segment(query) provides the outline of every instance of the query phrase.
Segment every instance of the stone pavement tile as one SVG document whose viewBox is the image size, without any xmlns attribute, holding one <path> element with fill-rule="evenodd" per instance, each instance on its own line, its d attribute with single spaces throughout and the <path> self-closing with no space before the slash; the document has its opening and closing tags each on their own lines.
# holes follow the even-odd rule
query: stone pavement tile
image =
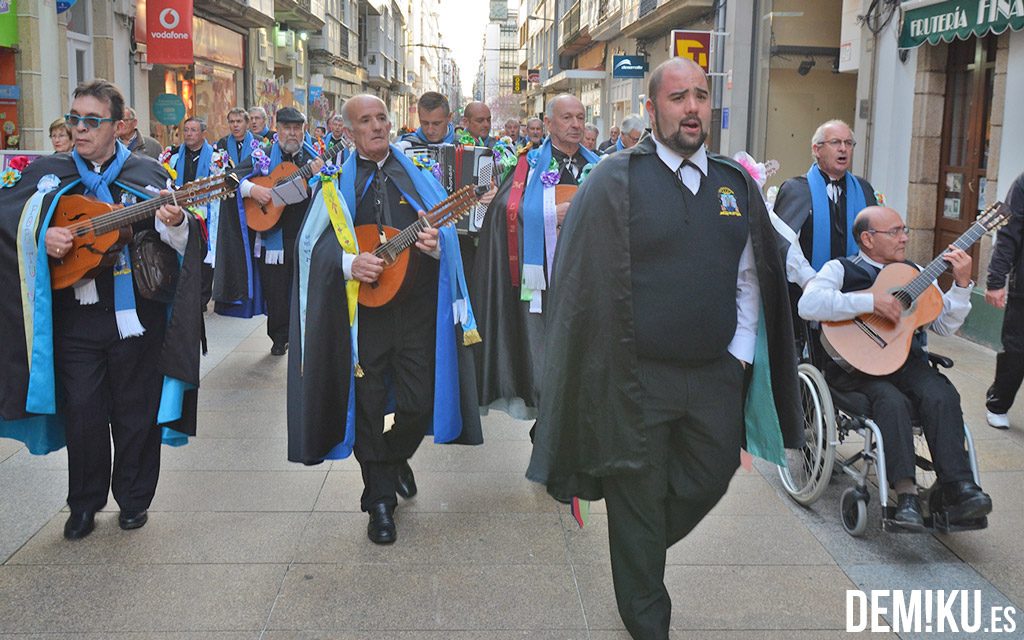
<svg viewBox="0 0 1024 640">
<path fill-rule="evenodd" d="M 668 552 L 667 565 L 737 565 L 741 566 L 762 565 L 834 565 L 833 559 L 795 517 L 789 514 L 781 516 L 746 516 L 709 514 L 688 536 L 671 547 Z M 562 516 L 573 564 L 597 564 L 608 565 L 610 561 L 607 539 L 607 516 L 595 514 L 582 530 L 567 512 Z"/>
<path fill-rule="evenodd" d="M 295 559 L 295 552 L 309 515 L 300 513 L 269 513 L 153 512 L 146 527 L 137 531 L 125 532 L 118 527 L 116 515 L 101 514 L 97 519 L 97 529 L 83 541 L 69 542 L 63 539 L 62 532 L 66 514 L 62 513 L 55 517 L 9 560 L 9 564 L 48 565 L 79 564 L 287 564 Z"/>
<path fill-rule="evenodd" d="M 2 463 L 12 456 L 25 448 L 21 442 L 12 439 L 4 438 L 0 438 L 0 463 Z"/>
<path fill-rule="evenodd" d="M 187 447 L 164 447 L 161 457 L 161 471 L 193 470 L 198 471 L 297 471 L 305 468 L 287 460 L 287 438 L 208 438 L 196 436 Z"/>
<path fill-rule="evenodd" d="M 271 356 L 268 352 L 234 351 L 224 358 L 219 365 L 202 379 L 201 389 L 242 389 L 274 391 L 284 399 L 287 358 Z"/>
<path fill-rule="evenodd" d="M 268 625 L 271 630 L 299 629 L 324 631 L 343 630 L 465 630 L 584 629 L 584 622 L 571 570 L 564 562 L 557 565 L 428 565 L 354 564 L 322 565 L 294 564 L 289 569 Z"/>
<path fill-rule="evenodd" d="M 837 566 L 697 566 L 671 565 L 666 568 L 665 583 L 673 602 L 672 628 L 678 630 L 745 630 L 750 629 L 845 630 L 845 591 L 854 587 L 848 577 Z M 590 630 L 623 629 L 615 602 L 610 566 L 604 565 L 576 565 L 575 571 Z"/>
<path fill-rule="evenodd" d="M 262 636 L 261 640 L 587 640 L 593 637 L 584 630 L 499 630 L 486 628 L 479 630 L 443 630 L 359 631 L 269 631 Z"/>
<path fill-rule="evenodd" d="M 66 504 L 67 488 L 67 472 L 59 469 L 40 469 L 10 465 L 9 461 L 0 465 L 0 550 L 0 563 L 16 551 Z"/>
<path fill-rule="evenodd" d="M 238 438 L 242 437 L 259 438 L 272 438 L 287 439 L 286 411 L 283 406 L 279 410 L 250 413 L 241 409 L 232 410 L 228 407 L 220 407 L 227 410 L 200 410 L 197 416 L 197 439 L 192 439 L 193 443 L 200 444 L 211 438 Z"/>
<path fill-rule="evenodd" d="M 876 590 L 900 590 L 909 596 L 912 590 L 968 590 L 971 594 L 968 601 L 973 602 L 973 590 L 980 590 L 980 599 L 983 615 L 986 619 L 992 606 L 1014 606 L 1005 595 L 967 564 L 961 563 L 935 563 L 927 565 L 858 565 L 847 568 L 847 573 L 858 589 L 865 591 Z M 901 632 L 900 637 L 905 639 L 922 640 L 950 637 L 964 637 L 963 634 L 919 633 Z M 960 602 L 954 608 L 954 615 L 959 623 Z"/>
<path fill-rule="evenodd" d="M 372 544 L 366 537 L 367 515 L 362 513 L 338 512 L 313 513 L 303 533 L 294 559 L 299 563 L 384 563 L 392 565 L 453 564 L 499 565 L 532 564 L 556 565 L 566 563 L 566 548 L 561 526 L 557 514 L 415 513 L 400 507 L 396 512 L 398 540 L 395 544 L 384 546 Z"/>
<path fill-rule="evenodd" d="M 160 484 L 150 511 L 311 511 L 326 477 L 326 471 L 297 471 L 169 471 L 161 474 Z"/>
<path fill-rule="evenodd" d="M 494 473 L 501 472 L 525 474 L 533 444 L 527 441 L 503 441 L 477 446 L 447 445 L 434 445 L 426 439 L 412 460 L 413 470 L 436 471 L 449 471 L 455 469 L 466 472 L 481 472 Z"/>
<path fill-rule="evenodd" d="M 973 568 L 977 571 L 997 589 L 1015 604 L 1018 612 L 1024 611 L 1024 559 L 1020 558 L 1018 553 L 1018 558 L 1011 560 L 984 561 L 972 563 Z M 1024 619 L 1018 616 L 1018 630 L 1024 634 L 1024 628 L 1020 628 Z"/>
<path fill-rule="evenodd" d="M 758 629 L 724 631 L 703 629 L 697 630 L 683 630 L 671 629 L 669 635 L 670 640 L 848 640 L 856 635 L 844 631 L 834 630 L 787 630 L 783 631 Z M 624 630 L 620 631 L 603 630 L 591 632 L 589 640 L 630 640 L 630 635 Z M 886 640 L 898 640 L 899 636 L 895 634 L 875 633 L 869 633 L 871 639 Z"/>
<path fill-rule="evenodd" d="M 974 441 L 979 470 L 982 480 L 983 486 L 990 472 L 1015 471 L 1024 472 L 1024 446 L 1005 437 L 996 437 L 994 438 L 975 438 Z"/>
<path fill-rule="evenodd" d="M 232 631 L 192 632 L 172 631 L 166 632 L 153 631 L 145 633 L 116 633 L 106 632 L 102 633 L 46 634 L 28 633 L 0 634 L 0 639 L 5 640 L 260 640 L 260 634 L 256 631 Z"/>
<path fill-rule="evenodd" d="M 784 515 L 789 513 L 784 501 L 788 499 L 778 495 L 771 483 L 757 472 L 749 472 L 740 468 L 731 480 L 727 493 L 710 513 L 716 515 Z M 590 502 L 590 511 L 593 515 L 606 513 L 606 507 L 603 500 Z"/>
<path fill-rule="evenodd" d="M 451 470 L 421 471 L 417 465 L 418 456 L 412 461 L 419 492 L 412 500 L 400 500 L 399 510 L 417 512 L 551 513 L 557 512 L 562 506 L 549 497 L 542 486 L 527 480 L 519 473 L 480 473 Z M 315 507 L 319 511 L 359 511 L 359 501 L 362 490 L 362 481 L 360 472 L 331 470 Z"/>
<path fill-rule="evenodd" d="M 26 468 L 60 470 L 67 470 L 68 466 L 66 448 L 62 448 L 56 451 L 43 455 L 34 455 L 29 452 L 27 448 L 23 448 L 2 463 L 7 466 L 16 466 Z"/>
<path fill-rule="evenodd" d="M 249 389 L 245 387 L 233 389 L 223 388 L 208 388 L 202 383 L 198 399 L 198 411 L 208 411 L 237 410 L 251 416 L 279 415 L 286 411 L 286 401 L 284 391 L 284 383 L 282 378 L 281 393 L 272 393 L 264 389 Z"/>
<path fill-rule="evenodd" d="M 240 352 L 248 352 L 269 353 L 274 342 L 263 332 L 253 332 L 250 336 L 239 342 L 233 351 Z"/>
<path fill-rule="evenodd" d="M 1021 532 L 1024 528 L 1024 506 L 1020 498 L 1021 487 L 1024 486 L 1024 472 L 996 472 L 982 475 L 984 489 L 991 495 L 993 502 L 993 510 L 988 519 L 988 528 L 983 530 L 959 532 L 937 537 L 962 560 L 971 564 L 982 563 L 1016 562 L 1022 559 L 1020 546 Z"/>
<path fill-rule="evenodd" d="M 529 432 L 535 421 L 530 420 L 518 420 L 501 411 L 491 411 L 488 415 L 481 418 L 482 427 L 485 445 L 495 440 L 518 440 L 529 441 Z"/>
<path fill-rule="evenodd" d="M 21 632 L 84 633 L 170 631 L 244 631 L 261 629 L 266 621 L 286 567 L 281 565 L 117 565 L 0 566 L 0 633 Z"/>
</svg>

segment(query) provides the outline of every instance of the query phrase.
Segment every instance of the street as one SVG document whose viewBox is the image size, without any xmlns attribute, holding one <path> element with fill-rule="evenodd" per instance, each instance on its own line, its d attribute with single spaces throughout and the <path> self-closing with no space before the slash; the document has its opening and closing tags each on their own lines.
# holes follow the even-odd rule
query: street
<svg viewBox="0 0 1024 640">
<path fill-rule="evenodd" d="M 263 319 L 243 320 L 207 315 L 210 354 L 204 359 L 198 436 L 187 447 L 164 448 L 160 483 L 147 527 L 126 533 L 117 527 L 117 506 L 111 498 L 91 537 L 73 543 L 63 539 L 67 474 L 64 451 L 36 458 L 13 440 L 0 440 L 0 638 L 380 639 L 627 639 L 614 604 L 603 505 L 594 503 L 590 523 L 581 531 L 567 510 L 522 476 L 530 454 L 529 425 L 493 412 L 483 420 L 486 443 L 480 447 L 441 446 L 425 441 L 412 461 L 420 493 L 397 508 L 398 542 L 382 548 L 366 540 L 366 515 L 359 511 L 360 474 L 354 458 L 307 468 L 286 461 L 285 358 L 270 357 Z M 994 352 L 963 339 L 932 337 L 931 348 L 957 361 L 949 375 L 962 395 L 965 417 L 976 441 L 983 486 L 995 503 L 988 530 L 944 536 L 891 534 L 880 531 L 877 494 L 872 496 L 868 533 L 861 539 L 850 538 L 839 523 L 838 497 L 850 480 L 839 476 L 812 510 L 801 509 L 784 494 L 773 466 L 758 462 L 753 471 L 739 470 L 723 500 L 693 533 L 669 551 L 666 583 L 674 601 L 673 638 L 810 640 L 847 638 L 847 589 L 978 589 L 983 607 L 1015 606 L 1019 635 L 1024 619 L 1024 565 L 1019 546 L 1024 510 L 1018 493 L 1024 482 L 1024 417 L 1018 405 L 1010 414 L 1012 429 L 1000 432 L 985 425 L 983 398 L 994 368 Z M 946 636 L 925 634 L 869 634 L 873 637 L 933 638 Z"/>
</svg>

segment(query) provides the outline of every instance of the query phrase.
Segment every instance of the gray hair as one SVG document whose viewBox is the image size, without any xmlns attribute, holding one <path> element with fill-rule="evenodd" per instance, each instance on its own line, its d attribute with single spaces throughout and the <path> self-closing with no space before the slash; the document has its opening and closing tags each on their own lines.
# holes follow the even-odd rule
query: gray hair
<svg viewBox="0 0 1024 640">
<path fill-rule="evenodd" d="M 344 118 L 341 113 L 336 113 L 329 118 L 328 121 L 329 124 L 335 122 L 342 122 L 342 124 L 345 124 Z"/>
<path fill-rule="evenodd" d="M 207 132 L 207 123 L 202 119 L 198 117 L 188 117 L 183 123 L 182 127 L 189 122 L 194 122 L 198 123 L 202 132 Z"/>
<path fill-rule="evenodd" d="M 644 131 L 644 120 L 638 114 L 631 114 L 624 118 L 620 126 L 620 132 L 624 133 L 631 132 L 638 132 L 642 134 Z"/>
<path fill-rule="evenodd" d="M 853 134 L 852 128 L 844 121 L 837 119 L 832 119 L 821 124 L 815 131 L 812 137 L 812 145 L 816 146 L 820 145 L 824 142 L 825 134 L 825 130 L 830 127 L 837 126 L 844 126 L 851 130 L 851 134 Z"/>
<path fill-rule="evenodd" d="M 547 118 L 552 119 L 554 118 L 554 112 L 555 104 L 562 99 L 571 98 L 578 100 L 576 96 L 570 93 L 562 93 L 553 97 L 546 105 L 545 110 L 545 114 Z"/>
<path fill-rule="evenodd" d="M 543 122 L 540 118 L 532 117 L 534 118 L 530 118 L 527 122 L 527 127 L 529 127 L 531 123 L 536 122 L 542 125 L 543 127 Z"/>
<path fill-rule="evenodd" d="M 266 110 L 262 107 L 258 106 L 253 106 L 248 109 L 249 116 L 256 115 L 260 115 L 266 120 L 268 119 L 268 115 Z"/>
<path fill-rule="evenodd" d="M 599 135 L 599 130 L 597 126 L 592 123 L 588 123 L 584 126 L 585 130 L 595 134 L 595 135 Z"/>
</svg>

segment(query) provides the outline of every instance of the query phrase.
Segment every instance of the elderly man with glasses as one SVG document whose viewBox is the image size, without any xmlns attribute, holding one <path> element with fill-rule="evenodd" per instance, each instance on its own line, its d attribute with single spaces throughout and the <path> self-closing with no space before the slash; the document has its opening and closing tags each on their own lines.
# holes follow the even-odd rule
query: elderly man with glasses
<svg viewBox="0 0 1024 640">
<path fill-rule="evenodd" d="M 789 179 L 781 185 L 774 204 L 774 212 L 792 231 L 788 238 L 790 245 L 786 254 L 786 268 L 789 281 L 802 289 L 827 260 L 856 254 L 858 249 L 852 230 L 853 220 L 864 207 L 878 205 L 876 193 L 868 181 L 850 173 L 856 141 L 849 126 L 841 120 L 831 120 L 819 125 L 812 138 L 811 151 L 814 162 L 806 174 Z"/>
<path fill-rule="evenodd" d="M 924 521 L 915 479 L 915 453 L 911 417 L 913 411 L 919 415 L 941 489 L 939 498 L 951 525 L 977 519 L 992 511 L 992 501 L 973 480 L 965 440 L 963 416 L 958 391 L 946 377 L 928 365 L 923 328 L 915 334 L 907 361 L 891 375 L 873 376 L 857 371 L 849 372 L 828 360 L 824 371 L 830 386 L 841 391 L 856 391 L 868 397 L 871 413 L 883 436 L 887 476 L 899 498 L 894 519 L 904 530 L 924 531 Z M 891 293 L 868 291 L 885 265 L 906 261 L 906 248 L 909 232 L 899 214 L 890 208 L 874 206 L 863 209 L 856 217 L 852 229 L 860 251 L 852 258 L 842 257 L 828 261 L 806 285 L 798 305 L 800 316 L 810 321 L 843 321 L 871 313 L 896 323 L 905 309 Z M 929 328 L 938 335 L 950 335 L 960 328 L 971 308 L 971 257 L 952 245 L 942 258 L 952 267 L 953 285 L 942 297 L 943 309 Z"/>
<path fill-rule="evenodd" d="M 136 113 L 134 109 L 130 107 L 125 107 L 124 112 L 123 127 L 119 137 L 121 141 L 131 152 L 140 153 L 158 159 L 163 148 L 157 140 L 151 137 L 145 135 L 137 129 L 138 122 Z"/>
</svg>

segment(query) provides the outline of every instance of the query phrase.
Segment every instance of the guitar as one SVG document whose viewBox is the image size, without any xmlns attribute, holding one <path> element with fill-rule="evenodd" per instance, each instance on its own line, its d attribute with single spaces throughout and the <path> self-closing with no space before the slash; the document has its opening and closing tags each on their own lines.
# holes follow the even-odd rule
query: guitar
<svg viewBox="0 0 1024 640">
<path fill-rule="evenodd" d="M 846 371 L 858 371 L 875 376 L 889 375 L 899 369 L 906 362 L 914 334 L 917 329 L 934 321 L 942 311 L 943 303 L 941 292 L 932 284 L 949 266 L 941 254 L 921 271 L 906 263 L 894 263 L 884 267 L 871 287 L 864 291 L 870 293 L 889 292 L 900 302 L 904 309 L 899 322 L 895 323 L 874 314 L 865 314 L 851 320 L 822 323 L 821 341 L 827 353 Z M 1003 203 L 997 202 L 984 211 L 965 233 L 954 242 L 953 246 L 962 250 L 968 249 L 986 233 L 1004 223 L 1011 212 Z"/>
<path fill-rule="evenodd" d="M 60 198 L 55 209 L 51 226 L 65 227 L 73 233 L 72 248 L 59 259 L 50 259 L 52 289 L 65 289 L 82 279 L 96 276 L 102 269 L 115 263 L 120 250 L 131 238 L 131 224 L 153 217 L 161 206 L 168 204 L 184 207 L 198 206 L 231 195 L 238 186 L 238 177 L 230 171 L 188 183 L 166 194 L 129 206 L 104 203 L 83 195 L 68 195 Z"/>
<path fill-rule="evenodd" d="M 278 224 L 285 208 L 285 204 L 278 205 L 272 200 L 262 205 L 254 198 L 248 197 L 243 200 L 248 228 L 258 232 L 268 231 Z M 312 163 L 308 163 L 301 168 L 290 162 L 282 162 L 266 176 L 256 176 L 249 178 L 252 183 L 270 189 L 299 178 L 303 183 L 313 176 Z M 333 157 L 332 151 L 343 142 L 339 140 L 331 143 L 318 157 L 326 162 Z"/>
<path fill-rule="evenodd" d="M 480 192 L 481 187 L 466 184 L 403 230 L 382 226 L 380 231 L 375 223 L 355 226 L 355 234 L 361 251 L 372 251 L 373 255 L 384 260 L 384 269 L 377 281 L 370 285 L 362 284 L 359 289 L 359 304 L 368 307 L 381 307 L 387 305 L 401 293 L 406 282 L 412 281 L 406 276 L 410 271 L 410 255 L 406 250 L 415 244 L 419 233 L 429 227 L 439 227 L 455 223 L 473 207 L 479 195 L 486 191 Z"/>
</svg>

